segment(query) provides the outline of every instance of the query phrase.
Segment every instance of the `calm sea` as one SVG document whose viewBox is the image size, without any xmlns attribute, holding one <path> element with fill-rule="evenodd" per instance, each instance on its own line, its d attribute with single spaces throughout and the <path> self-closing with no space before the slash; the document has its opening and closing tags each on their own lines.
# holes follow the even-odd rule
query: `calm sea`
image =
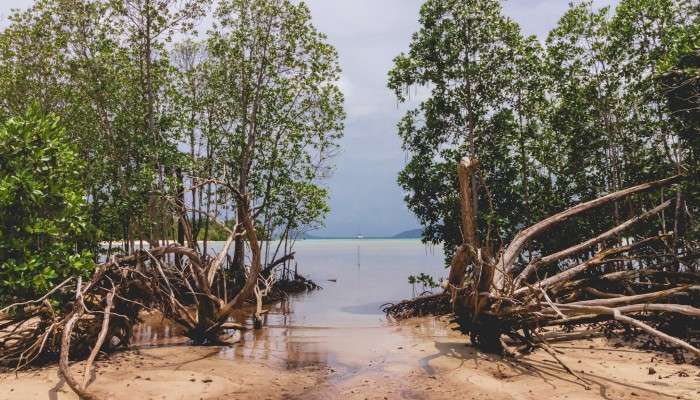
<svg viewBox="0 0 700 400">
<path fill-rule="evenodd" d="M 315 326 L 361 325 L 366 326 L 386 323 L 386 319 L 379 309 L 382 304 L 409 298 L 413 295 L 413 288 L 408 282 L 408 276 L 423 273 L 431 275 L 436 282 L 442 277 L 447 277 L 442 249 L 428 246 L 415 239 L 331 239 L 327 240 L 305 240 L 296 242 L 295 249 L 299 273 L 321 285 L 324 289 L 294 296 L 289 299 L 287 319 L 283 324 Z M 416 286 L 416 293 L 422 292 L 422 287 Z"/>
</svg>

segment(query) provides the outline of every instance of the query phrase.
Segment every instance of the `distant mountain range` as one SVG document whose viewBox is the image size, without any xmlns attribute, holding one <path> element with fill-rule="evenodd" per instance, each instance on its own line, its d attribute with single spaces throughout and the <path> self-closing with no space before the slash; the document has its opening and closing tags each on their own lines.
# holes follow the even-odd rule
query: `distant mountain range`
<svg viewBox="0 0 700 400">
<path fill-rule="evenodd" d="M 368 239 L 385 239 L 389 238 L 394 239 L 418 239 L 422 237 L 422 228 L 417 228 L 401 232 L 392 236 L 365 236 L 361 237 L 355 236 L 331 236 L 317 235 L 306 233 L 303 236 L 304 239 L 355 239 L 361 238 Z"/>
</svg>

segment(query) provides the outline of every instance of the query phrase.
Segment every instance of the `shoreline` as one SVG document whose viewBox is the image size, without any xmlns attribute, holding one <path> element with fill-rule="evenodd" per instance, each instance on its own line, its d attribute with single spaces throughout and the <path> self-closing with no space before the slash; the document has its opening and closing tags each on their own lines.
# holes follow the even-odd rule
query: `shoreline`
<svg viewBox="0 0 700 400">
<path fill-rule="evenodd" d="M 306 242 L 331 241 L 352 241 L 361 242 L 366 241 L 370 242 L 375 241 L 403 241 L 420 242 L 421 238 L 403 238 L 381 237 L 366 237 L 359 239 L 360 238 L 344 237 L 340 237 L 336 238 L 318 238 L 298 239 L 295 243 Z M 123 245 L 123 241 L 111 241 L 113 247 L 121 246 Z M 208 243 L 225 243 L 225 240 L 209 240 Z M 273 240 L 260 240 L 261 243 L 268 242 L 279 242 L 278 238 Z M 100 246 L 109 246 L 109 241 L 101 241 Z M 169 244 L 177 244 L 177 242 L 173 240 L 169 240 L 165 243 Z M 150 247 L 148 243 L 145 240 L 143 243 L 144 247 Z M 198 240 L 197 243 L 202 244 L 203 240 Z M 139 241 L 134 241 L 134 243 L 138 245 Z"/>
<path fill-rule="evenodd" d="M 451 330 L 446 320 L 426 317 L 407 320 L 381 329 L 334 329 L 323 334 L 272 327 L 247 332 L 241 342 L 230 347 L 164 346 L 125 351 L 98 362 L 90 389 L 107 398 L 115 400 L 148 399 L 281 399 L 439 399 L 452 400 L 470 395 L 472 399 L 506 400 L 517 399 L 539 400 L 551 398 L 588 399 L 692 399 L 700 397 L 700 374 L 698 368 L 689 364 L 677 365 L 669 354 L 634 349 L 611 339 L 583 340 L 552 346 L 567 350 L 561 357 L 589 382 L 589 390 L 541 351 L 513 360 L 478 352 L 466 344 L 463 336 Z M 22 372 L 0 374 L 0 400 L 42 399 L 77 399 L 58 375 L 56 365 Z M 77 377 L 81 368 L 79 363 L 73 366 Z M 334 349 L 329 352 L 320 351 L 322 347 Z"/>
</svg>

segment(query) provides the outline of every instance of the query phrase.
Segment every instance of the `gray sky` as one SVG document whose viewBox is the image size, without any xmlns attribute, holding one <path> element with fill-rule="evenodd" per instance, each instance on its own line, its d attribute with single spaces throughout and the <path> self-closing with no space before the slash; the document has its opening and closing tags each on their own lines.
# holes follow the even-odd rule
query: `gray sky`
<svg viewBox="0 0 700 400">
<path fill-rule="evenodd" d="M 407 50 L 411 34 L 418 29 L 418 12 L 423 0 L 308 0 L 316 26 L 328 35 L 330 42 L 338 48 L 343 72 L 342 84 L 346 98 L 347 119 L 341 154 L 338 158 L 336 171 L 330 182 L 332 210 L 321 233 L 332 235 L 351 235 L 359 233 L 370 236 L 390 235 L 420 226 L 403 203 L 403 192 L 396 182 L 397 174 L 405 164 L 407 156 L 402 150 L 396 131 L 396 124 L 406 110 L 405 106 L 398 107 L 394 96 L 386 87 L 387 72 L 392 66 L 392 59 L 402 51 Z M 520 24 L 524 33 L 544 38 L 568 7 L 568 0 L 511 0 L 504 2 L 505 12 Z M 597 6 L 615 4 L 618 0 L 595 0 Z"/>
<path fill-rule="evenodd" d="M 407 49 L 411 34 L 418 29 L 418 12 L 423 0 L 306 0 L 312 11 L 315 26 L 328 35 L 329 40 L 338 50 L 343 73 L 341 84 L 345 94 L 347 115 L 345 136 L 341 143 L 342 151 L 336 161 L 337 166 L 334 175 L 328 182 L 331 192 L 331 212 L 321 233 L 329 235 L 353 235 L 360 233 L 369 236 L 392 235 L 400 231 L 419 227 L 417 221 L 406 208 L 403 202 L 403 193 L 396 183 L 396 178 L 406 161 L 406 155 L 402 150 L 396 131 L 396 124 L 406 110 L 404 106 L 398 108 L 394 95 L 386 88 L 386 78 L 394 57 Z M 504 2 L 505 12 L 519 23 L 526 34 L 535 34 L 542 39 L 568 7 L 568 0 L 512 0 Z M 33 0 L 0 0 L 0 18 L 4 21 L 10 9 L 27 7 Z M 613 5 L 619 0 L 594 0 L 596 6 Z"/>
</svg>

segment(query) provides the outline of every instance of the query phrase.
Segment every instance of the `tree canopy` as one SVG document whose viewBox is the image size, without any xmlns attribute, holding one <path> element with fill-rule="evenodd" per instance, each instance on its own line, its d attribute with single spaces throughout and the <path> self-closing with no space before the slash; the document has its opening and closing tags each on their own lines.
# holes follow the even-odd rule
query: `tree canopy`
<svg viewBox="0 0 700 400">
<path fill-rule="evenodd" d="M 697 132 L 696 123 L 670 108 L 678 107 L 660 79 L 664 72 L 690 60 L 687 55 L 698 49 L 700 5 L 682 0 L 653 1 L 623 0 L 614 10 L 607 6 L 596 10 L 590 1 L 572 3 L 542 43 L 521 33 L 516 22 L 505 16 L 498 0 L 426 0 L 420 11 L 420 29 L 412 36 L 408 51 L 396 57 L 387 83 L 400 102 L 406 102 L 409 87 L 424 86 L 430 95 L 400 121 L 397 129 L 410 160 L 398 178 L 405 191 L 407 204 L 424 225 L 424 241 L 445 244 L 447 257 L 461 241 L 456 165 L 463 156 L 478 158 L 482 165 L 481 176 L 473 178 L 481 236 L 507 241 L 521 228 L 576 203 L 638 183 L 692 170 L 697 156 L 685 130 Z M 538 238 L 530 250 L 529 256 L 574 244 L 609 225 L 608 214 L 618 223 L 657 203 L 658 199 L 648 198 L 633 202 L 619 202 L 567 222 L 564 235 Z M 700 211 L 688 198 L 692 193 L 666 193 L 689 200 L 678 205 L 673 218 L 639 229 L 680 229 Z M 680 89 L 681 75 L 676 74 L 676 88 Z"/>
<path fill-rule="evenodd" d="M 340 72 L 336 51 L 313 25 L 307 5 L 287 0 L 158 1 L 152 0 L 38 0 L 28 9 L 15 11 L 0 34 L 0 121 L 12 121 L 32 106 L 36 115 L 56 115 L 65 131 L 60 135 L 75 148 L 81 178 L 71 182 L 86 204 L 85 223 L 92 227 L 94 257 L 102 250 L 130 253 L 146 244 L 156 245 L 172 239 L 207 254 L 207 241 L 221 238 L 231 221 L 242 231 L 241 212 L 249 212 L 264 237 L 281 237 L 288 242 L 283 250 L 264 248 L 268 263 L 290 252 L 292 242 L 301 232 L 320 225 L 329 209 L 323 179 L 330 174 L 344 124 L 343 97 L 337 84 Z M 245 242 L 241 234 L 236 239 L 237 262 L 243 270 Z M 195 27 L 204 16 L 213 17 L 214 25 L 205 33 L 196 32 Z M 105 249 L 98 247 L 98 241 L 116 242 Z M 204 240 L 185 243 L 186 237 Z"/>
</svg>

